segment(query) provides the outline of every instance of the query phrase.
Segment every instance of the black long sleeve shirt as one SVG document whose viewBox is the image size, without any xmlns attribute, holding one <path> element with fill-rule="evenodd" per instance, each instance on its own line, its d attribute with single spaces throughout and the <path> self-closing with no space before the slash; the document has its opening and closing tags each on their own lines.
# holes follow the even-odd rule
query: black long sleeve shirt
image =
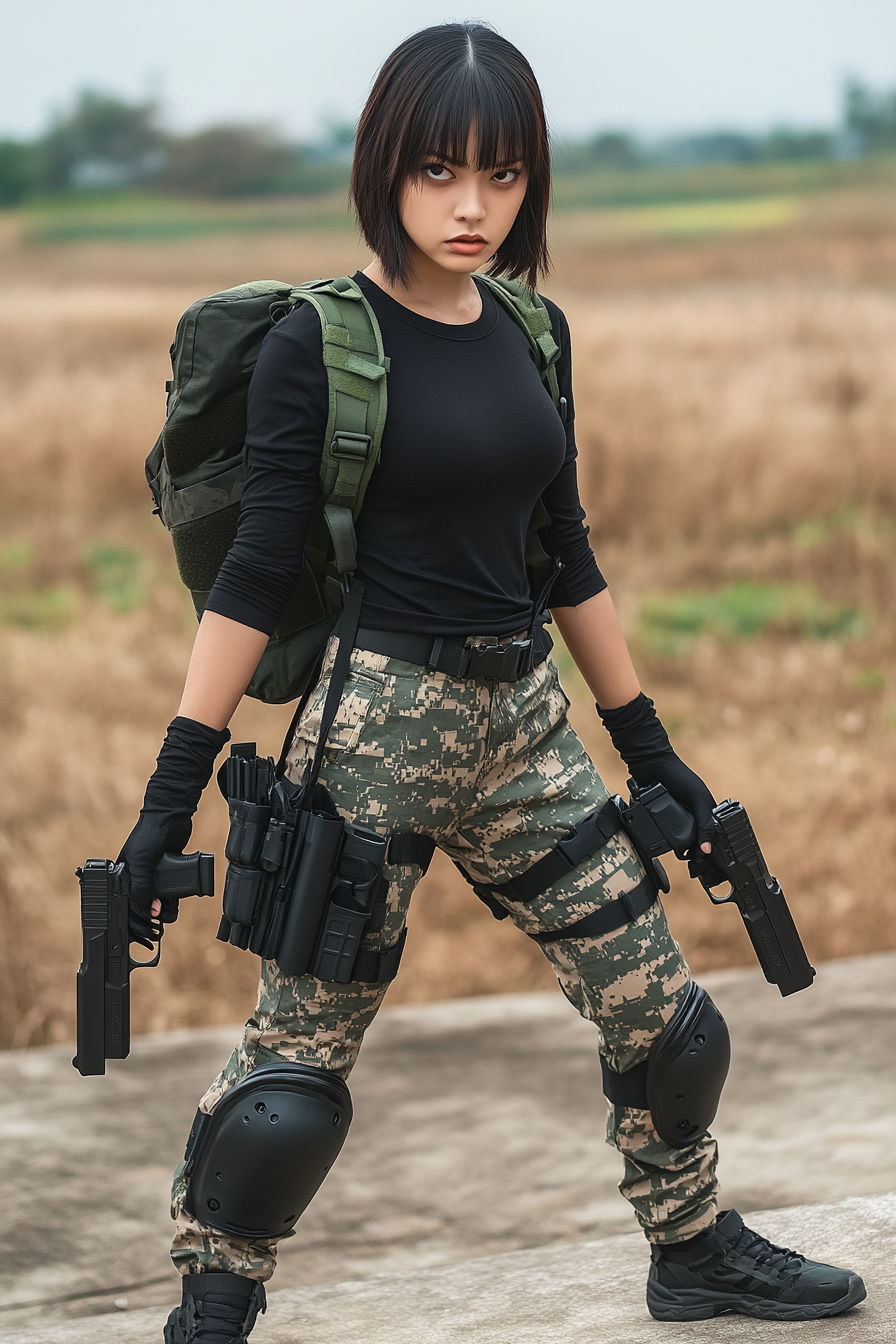
<svg viewBox="0 0 896 1344">
<path fill-rule="evenodd" d="M 482 316 L 467 325 L 442 324 L 410 311 L 359 272 L 355 277 L 376 314 L 391 364 L 387 380 L 388 411 L 381 449 L 357 523 L 358 575 L 366 587 L 361 623 L 367 627 L 454 637 L 476 634 L 510 635 L 531 624 L 532 602 L 524 561 L 526 530 L 540 494 L 552 519 L 541 538 L 564 565 L 550 598 L 551 606 L 576 605 L 606 587 L 591 551 L 577 489 L 569 331 L 562 311 L 546 299 L 560 353 L 557 378 L 568 408 L 565 426 L 540 380 L 525 334 L 482 285 Z M 249 391 L 246 480 L 237 536 L 205 607 L 269 634 L 275 629 L 302 562 L 303 547 L 319 495 L 319 470 L 329 406 L 319 318 L 311 305 L 302 305 L 272 329 L 264 341 Z"/>
</svg>

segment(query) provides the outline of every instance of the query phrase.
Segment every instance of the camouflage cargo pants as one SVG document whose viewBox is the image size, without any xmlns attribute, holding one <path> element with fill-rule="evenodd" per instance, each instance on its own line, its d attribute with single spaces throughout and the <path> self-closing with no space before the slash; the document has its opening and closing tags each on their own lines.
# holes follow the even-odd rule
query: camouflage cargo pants
<svg viewBox="0 0 896 1344">
<path fill-rule="evenodd" d="M 567 830 L 607 797 L 607 791 L 566 717 L 568 703 L 550 659 L 514 685 L 459 680 L 371 652 L 355 651 L 340 710 L 329 736 L 322 778 L 344 816 L 379 832 L 424 831 L 477 878 L 494 884 L 518 875 L 552 848 Z M 597 1043 L 613 1067 L 623 1071 L 641 1061 L 683 998 L 690 975 L 658 901 L 639 919 L 608 935 L 555 941 L 543 946 L 567 998 L 597 1029 Z M 286 1059 L 324 1068 L 347 1078 L 388 987 L 366 983 L 338 984 L 284 975 L 275 962 L 263 962 L 257 1009 L 227 1065 L 202 1099 L 201 1110 L 210 1111 L 226 1090 L 253 1067 Z M 647 1111 L 611 1105 L 606 1137 L 625 1159 L 621 1187 L 651 1241 L 679 1241 L 709 1225 L 715 1215 L 716 1145 L 709 1136 L 682 1150 L 662 1143 Z M 515 924 L 526 933 L 556 929 L 590 913 L 639 882 L 645 871 L 621 833 L 582 865 L 530 903 L 505 903 Z M 172 1213 L 178 1224 L 171 1256 L 182 1273 L 228 1270 L 265 1281 L 273 1271 L 277 1246 L 268 1240 L 244 1241 L 205 1226 L 185 1213 L 180 1168 L 174 1180 Z M 393 945 L 401 932 L 420 869 L 388 865 L 389 905 L 385 926 L 364 943 L 376 951 Z M 330 660 L 302 718 L 288 759 L 293 779 L 316 743 Z"/>
</svg>

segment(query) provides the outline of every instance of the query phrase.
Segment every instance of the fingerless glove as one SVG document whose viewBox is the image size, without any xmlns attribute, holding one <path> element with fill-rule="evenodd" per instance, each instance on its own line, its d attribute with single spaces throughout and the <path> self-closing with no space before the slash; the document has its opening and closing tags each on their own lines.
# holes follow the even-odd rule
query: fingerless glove
<svg viewBox="0 0 896 1344">
<path fill-rule="evenodd" d="M 158 756 L 156 768 L 147 784 L 143 804 L 137 822 L 118 856 L 127 866 L 131 883 L 129 924 L 132 936 L 145 945 L 151 945 L 151 907 L 153 896 L 152 875 L 156 865 L 165 853 L 182 853 L 190 837 L 193 817 L 201 795 L 210 778 L 217 755 L 230 738 L 229 730 L 216 730 L 189 718 L 178 716 L 170 724 Z M 177 918 L 178 901 L 163 902 L 161 917 L 164 923 Z"/>
<path fill-rule="evenodd" d="M 653 701 L 641 693 L 625 706 L 606 710 L 596 705 L 597 712 L 608 731 L 614 746 L 628 767 L 634 781 L 642 787 L 658 782 L 695 817 L 697 828 L 697 845 L 712 838 L 714 830 L 713 811 L 715 800 L 702 779 L 681 760 L 672 747 L 668 735 L 656 713 Z"/>
</svg>

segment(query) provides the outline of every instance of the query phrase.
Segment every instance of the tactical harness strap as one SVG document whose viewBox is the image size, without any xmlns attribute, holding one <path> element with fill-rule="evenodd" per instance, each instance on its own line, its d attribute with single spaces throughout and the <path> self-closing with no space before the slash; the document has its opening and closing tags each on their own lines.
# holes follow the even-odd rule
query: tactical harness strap
<svg viewBox="0 0 896 1344">
<path fill-rule="evenodd" d="M 602 1054 L 600 1058 L 602 1074 L 603 1093 L 612 1104 L 632 1108 L 648 1110 L 647 1087 L 648 1060 L 643 1061 L 623 1073 L 619 1073 L 611 1067 Z"/>
<path fill-rule="evenodd" d="M 405 926 L 396 942 L 390 947 L 381 952 L 373 951 L 362 947 L 358 952 L 352 971 L 352 982 L 384 984 L 391 982 L 397 974 L 407 938 L 407 930 Z"/>
<path fill-rule="evenodd" d="M 323 513 L 332 544 L 335 567 L 341 577 L 353 575 L 357 564 L 354 526 L 372 470 L 379 459 L 379 448 L 387 411 L 386 377 L 389 367 L 378 323 L 358 284 L 347 276 L 333 281 L 297 287 L 292 298 L 312 304 L 321 320 L 323 361 L 328 377 L 329 403 L 321 470 L 321 497 L 325 501 Z"/>
<path fill-rule="evenodd" d="M 387 855 L 387 863 L 394 865 L 418 865 L 425 876 L 431 862 L 435 848 L 435 841 L 431 836 L 413 832 L 405 832 L 392 834 Z"/>
<path fill-rule="evenodd" d="M 390 983 L 397 975 L 407 938 L 406 926 L 393 945 L 379 952 L 361 947 L 357 955 L 352 971 L 352 982 L 383 984 Z M 417 865 L 425 876 L 435 851 L 435 842 L 432 837 L 421 833 L 405 832 L 392 834 L 387 853 L 387 863 L 395 865 Z M 374 916 L 370 924 L 371 931 L 375 931 L 382 926 L 386 912 L 385 904 L 374 906 Z"/>
<path fill-rule="evenodd" d="M 543 303 L 533 291 L 520 282 L 482 275 L 478 277 L 499 303 L 523 329 L 527 334 L 535 363 L 551 397 L 565 419 L 565 399 L 560 398 L 555 366 L 560 352 L 553 336 L 549 314 Z"/>
<path fill-rule="evenodd" d="M 499 899 L 503 897 L 516 901 L 529 902 L 544 892 L 601 848 L 620 830 L 622 825 L 617 807 L 611 799 L 600 807 L 588 814 L 575 826 L 570 829 L 550 852 L 523 873 L 496 886 L 472 882 L 478 896 L 481 889 Z"/>
<path fill-rule="evenodd" d="M 572 924 L 561 928 L 531 935 L 535 941 L 545 944 L 563 939 L 587 937 L 601 937 L 636 920 L 652 906 L 657 897 L 657 885 L 647 876 L 636 887 Z"/>
<path fill-rule="evenodd" d="M 563 837 L 549 853 L 523 873 L 498 885 L 484 884 L 473 879 L 460 864 L 456 865 L 476 894 L 491 910 L 496 919 L 506 918 L 509 912 L 501 901 L 530 902 L 543 893 L 599 850 L 623 827 L 616 803 L 611 799 L 585 817 Z M 560 928 L 529 935 L 542 944 L 570 938 L 603 936 L 637 919 L 651 907 L 657 896 L 657 885 L 648 874 L 631 890 L 608 902 L 595 912 Z"/>
</svg>

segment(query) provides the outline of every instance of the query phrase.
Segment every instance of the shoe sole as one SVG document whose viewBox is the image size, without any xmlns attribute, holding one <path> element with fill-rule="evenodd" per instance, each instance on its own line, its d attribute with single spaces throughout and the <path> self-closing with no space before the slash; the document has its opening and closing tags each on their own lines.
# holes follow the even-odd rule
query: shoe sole
<svg viewBox="0 0 896 1344">
<path fill-rule="evenodd" d="M 727 1314 L 738 1314 L 765 1319 L 800 1321 L 836 1316 L 847 1311 L 865 1299 L 867 1290 L 859 1275 L 853 1274 L 849 1279 L 847 1293 L 838 1300 L 818 1304 L 786 1303 L 749 1294 L 738 1296 L 732 1294 L 701 1289 L 667 1289 L 653 1279 L 648 1280 L 647 1293 L 647 1305 L 652 1318 L 662 1321 L 687 1321 L 708 1319 Z"/>
</svg>

